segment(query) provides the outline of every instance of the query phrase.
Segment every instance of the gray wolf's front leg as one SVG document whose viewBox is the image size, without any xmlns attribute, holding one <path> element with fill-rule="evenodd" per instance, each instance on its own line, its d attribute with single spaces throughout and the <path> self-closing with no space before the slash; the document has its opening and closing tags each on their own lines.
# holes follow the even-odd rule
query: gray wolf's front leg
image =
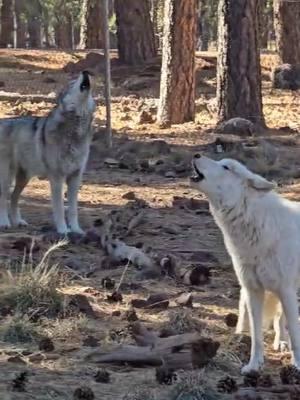
<svg viewBox="0 0 300 400">
<path fill-rule="evenodd" d="M 52 176 L 50 178 L 51 191 L 52 203 L 54 222 L 58 233 L 65 235 L 68 233 L 68 228 L 65 219 L 64 205 L 63 196 L 63 188 L 64 180 L 62 177 Z"/>
<path fill-rule="evenodd" d="M 11 226 L 8 215 L 8 197 L 11 180 L 11 176 L 9 166 L 9 161 L 4 158 L 5 159 L 1 161 L 0 170 L 0 228 L 4 229 L 8 229 Z"/>
<path fill-rule="evenodd" d="M 80 234 L 84 234 L 84 231 L 80 228 L 78 220 L 78 193 L 81 181 L 81 175 L 82 177 L 81 171 L 77 171 L 71 175 L 67 179 L 67 184 L 68 188 L 67 192 L 68 200 L 68 223 L 71 231 Z"/>
</svg>

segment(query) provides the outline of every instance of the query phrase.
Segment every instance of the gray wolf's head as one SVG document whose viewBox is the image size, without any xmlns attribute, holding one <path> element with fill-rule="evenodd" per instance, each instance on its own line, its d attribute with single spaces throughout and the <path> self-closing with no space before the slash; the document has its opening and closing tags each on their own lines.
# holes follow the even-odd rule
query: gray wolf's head
<svg viewBox="0 0 300 400">
<path fill-rule="evenodd" d="M 275 188 L 276 184 L 267 180 L 259 175 L 253 173 L 242 164 L 235 160 L 231 159 L 224 159 L 219 161 L 215 161 L 199 154 L 195 154 L 193 160 L 194 175 L 191 178 L 191 183 L 200 191 L 204 193 L 212 204 L 222 207 L 234 207 L 246 196 L 253 194 L 257 194 L 261 195 L 266 193 Z"/>
<path fill-rule="evenodd" d="M 79 113 L 93 111 L 94 103 L 91 91 L 92 91 L 90 74 L 86 71 L 82 71 L 77 78 L 72 80 L 64 91 L 60 95 L 58 98 L 58 105 L 63 107 L 64 111 L 74 111 Z"/>
</svg>

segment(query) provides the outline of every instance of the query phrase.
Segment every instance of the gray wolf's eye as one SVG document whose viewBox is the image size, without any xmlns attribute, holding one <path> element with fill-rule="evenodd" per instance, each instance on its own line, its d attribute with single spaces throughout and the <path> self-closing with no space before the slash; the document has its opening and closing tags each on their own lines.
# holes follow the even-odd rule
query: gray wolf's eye
<svg viewBox="0 0 300 400">
<path fill-rule="evenodd" d="M 229 170 L 229 168 L 225 165 L 223 165 L 223 167 L 225 170 Z"/>
</svg>

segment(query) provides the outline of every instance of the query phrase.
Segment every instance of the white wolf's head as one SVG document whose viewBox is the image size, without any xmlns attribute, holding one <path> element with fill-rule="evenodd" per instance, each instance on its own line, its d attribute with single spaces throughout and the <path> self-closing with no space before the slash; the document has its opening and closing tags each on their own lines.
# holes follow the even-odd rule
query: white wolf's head
<svg viewBox="0 0 300 400">
<path fill-rule="evenodd" d="M 196 154 L 193 159 L 193 165 L 195 174 L 191 178 L 192 184 L 200 191 L 207 195 L 210 202 L 216 206 L 223 207 L 235 207 L 240 201 L 251 193 L 262 194 L 266 193 L 275 188 L 276 184 L 267 180 L 260 176 L 249 171 L 244 165 L 233 159 L 224 159 L 219 161 L 215 161 L 199 154 Z"/>
<path fill-rule="evenodd" d="M 76 79 L 72 80 L 66 89 L 59 95 L 58 100 L 58 105 L 63 107 L 64 111 L 73 111 L 81 114 L 83 112 L 94 112 L 94 102 L 91 91 L 92 91 L 90 75 L 88 71 L 82 71 Z"/>
</svg>

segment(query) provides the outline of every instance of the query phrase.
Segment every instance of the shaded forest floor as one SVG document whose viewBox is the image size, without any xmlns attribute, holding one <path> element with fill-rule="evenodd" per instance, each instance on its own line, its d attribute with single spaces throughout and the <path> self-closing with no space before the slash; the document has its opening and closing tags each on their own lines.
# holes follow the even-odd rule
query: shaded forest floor
<svg viewBox="0 0 300 400">
<path fill-rule="evenodd" d="M 34 321 L 25 317 L 18 328 L 12 315 L 6 315 L 0 303 L 0 334 L 3 340 L 0 345 L 0 397 L 5 400 L 54 399 L 72 399 L 74 390 L 82 384 L 91 387 L 97 399 L 110 400 L 133 399 L 158 400 L 176 399 L 176 393 L 181 381 L 194 382 L 208 390 L 206 399 L 225 399 L 227 395 L 216 393 L 216 382 L 228 374 L 241 383 L 240 368 L 249 355 L 248 341 L 235 335 L 234 330 L 225 324 L 225 315 L 237 312 L 239 289 L 219 232 L 208 212 L 205 199 L 189 186 L 188 178 L 190 158 L 195 151 L 204 151 L 214 156 L 216 136 L 214 132 L 215 120 L 209 101 L 215 97 L 216 83 L 216 63 L 215 54 L 198 53 L 197 58 L 197 113 L 195 122 L 161 130 L 154 122 L 159 92 L 159 66 L 157 62 L 139 69 L 131 69 L 113 64 L 112 110 L 114 135 L 114 148 L 108 151 L 104 145 L 105 108 L 102 104 L 103 82 L 101 71 L 95 78 L 95 93 L 100 99 L 95 121 L 96 131 L 91 151 L 91 155 L 80 194 L 80 218 L 84 229 L 91 229 L 95 221 L 113 210 L 125 211 L 130 198 L 143 199 L 147 204 L 144 221 L 126 238 L 128 244 L 142 243 L 160 256 L 175 255 L 183 266 L 200 263 L 210 267 L 211 281 L 205 285 L 189 287 L 169 277 L 149 279 L 131 266 L 123 279 L 123 303 L 109 303 L 106 298 L 110 291 L 102 288 L 102 279 L 106 277 L 120 281 L 124 266 L 104 267 L 105 254 L 99 246 L 92 243 L 72 243 L 56 251 L 51 260 L 59 264 L 66 283 L 60 290 L 66 297 L 81 293 L 97 305 L 97 318 L 91 318 L 84 312 L 76 312 L 59 319 L 41 317 Z M 83 344 L 88 337 L 92 336 L 99 341 L 101 350 L 118 343 L 132 343 L 127 315 L 133 298 L 146 298 L 150 294 L 163 292 L 170 296 L 170 306 L 164 310 L 136 309 L 139 321 L 156 330 L 171 326 L 177 334 L 197 330 L 221 343 L 217 356 L 202 372 L 179 372 L 178 382 L 171 386 L 157 385 L 154 368 L 135 368 L 131 366 L 106 366 L 111 375 L 111 383 L 95 383 L 94 375 L 99 366 L 85 360 L 87 354 L 96 350 Z M 263 145 L 255 138 L 227 137 L 226 154 L 246 161 L 249 166 L 279 182 L 281 192 L 290 198 L 300 200 L 300 159 L 299 155 L 300 129 L 299 111 L 300 97 L 288 91 L 272 90 L 269 77 L 271 68 L 276 62 L 274 55 L 263 55 L 263 99 L 266 122 L 270 130 L 265 133 Z M 0 50 L 0 100 L 0 117 L 36 114 L 43 115 L 53 106 L 47 95 L 60 91 L 67 79 L 67 75 L 62 69 L 69 61 L 77 61 L 83 57 L 83 53 L 74 54 L 51 51 L 15 51 Z M 0 234 L 1 271 L 11 268 L 23 258 L 23 247 L 15 244 L 34 236 L 39 246 L 33 257 L 38 260 L 49 246 L 47 233 L 51 219 L 48 182 L 35 178 L 25 189 L 21 204 L 24 217 L 30 224 L 27 229 L 11 230 Z M 7 329 L 32 330 L 52 338 L 55 348 L 50 354 L 39 350 L 37 336 L 31 334 L 21 343 L 14 340 L 16 336 L 7 334 Z M 282 355 L 271 350 L 272 334 L 267 334 L 266 371 L 279 381 L 278 371 L 282 364 Z M 11 392 L 11 383 L 17 373 L 25 370 L 29 372 L 26 392 Z M 193 309 L 178 306 L 174 299 L 183 292 L 193 293 Z M 7 98 L 7 93 L 46 96 L 43 100 Z M 0 293 L 5 290 L 2 282 Z"/>
</svg>

